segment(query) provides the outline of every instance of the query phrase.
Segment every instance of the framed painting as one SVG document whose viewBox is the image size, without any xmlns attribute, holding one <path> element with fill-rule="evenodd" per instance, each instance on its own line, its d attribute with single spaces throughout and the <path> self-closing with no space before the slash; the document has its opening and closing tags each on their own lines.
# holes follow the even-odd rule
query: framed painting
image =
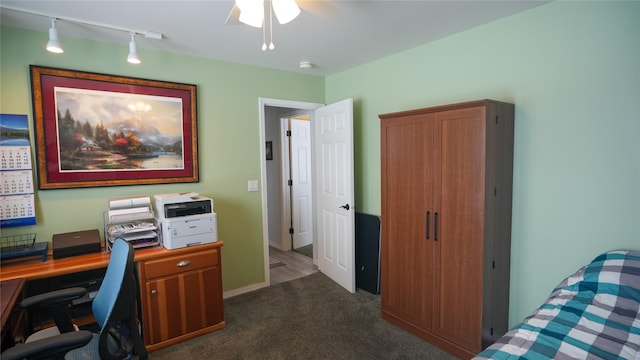
<svg viewBox="0 0 640 360">
<path fill-rule="evenodd" d="M 30 65 L 39 189 L 52 189 L 169 183 L 198 182 L 196 85 L 160 81 L 44 67 Z"/>
</svg>

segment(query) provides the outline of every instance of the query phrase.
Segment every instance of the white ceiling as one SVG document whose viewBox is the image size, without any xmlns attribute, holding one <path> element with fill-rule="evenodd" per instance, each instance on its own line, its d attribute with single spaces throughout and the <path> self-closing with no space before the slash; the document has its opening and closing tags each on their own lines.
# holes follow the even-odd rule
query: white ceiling
<svg viewBox="0 0 640 360">
<path fill-rule="evenodd" d="M 123 44 L 123 62 L 128 50 L 129 34 L 123 31 L 111 30 L 65 20 L 70 19 L 113 26 L 141 32 L 150 31 L 162 33 L 164 38 L 160 40 L 137 36 L 138 53 L 144 65 L 144 49 L 153 49 L 278 69 L 321 75 L 332 74 L 514 14 L 548 2 L 549 1 L 505 0 L 393 1 L 297 0 L 303 12 L 295 19 L 286 25 L 273 24 L 274 50 L 262 51 L 262 30 L 241 24 L 227 26 L 226 20 L 234 4 L 233 0 L 186 1 L 170 0 L 159 1 L 151 0 L 18 1 L 1 0 L 1 25 L 42 31 L 43 48 L 48 38 L 49 16 L 61 18 L 56 24 L 63 47 L 66 37 L 79 37 Z M 311 70 L 299 69 L 300 61 L 309 61 L 315 65 Z M 26 14 L 15 9 L 38 13 L 42 15 Z M 267 25 L 267 44 L 269 38 Z"/>
</svg>

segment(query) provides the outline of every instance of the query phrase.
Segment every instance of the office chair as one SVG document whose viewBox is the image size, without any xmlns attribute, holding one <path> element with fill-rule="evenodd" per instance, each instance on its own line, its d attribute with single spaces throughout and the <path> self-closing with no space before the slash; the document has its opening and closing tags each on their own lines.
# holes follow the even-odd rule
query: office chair
<svg viewBox="0 0 640 360">
<path fill-rule="evenodd" d="M 83 296 L 87 291 L 82 288 L 73 288 L 60 290 L 24 299 L 20 305 L 26 308 L 45 308 L 51 311 L 58 330 L 44 329 L 51 335 L 51 331 L 60 333 L 45 338 L 37 333 L 29 337 L 26 342 L 8 349 L 0 355 L 3 360 L 62 358 L 69 360 L 78 359 L 94 359 L 113 360 L 131 357 L 134 352 L 142 360 L 147 359 L 147 352 L 139 330 L 137 318 L 137 285 L 134 266 L 134 251 L 131 244 L 121 239 L 116 239 L 112 248 L 110 259 L 104 279 L 92 303 L 92 311 L 100 330 L 100 334 L 94 334 L 84 330 L 77 331 L 70 318 L 67 307 L 73 299 Z"/>
</svg>

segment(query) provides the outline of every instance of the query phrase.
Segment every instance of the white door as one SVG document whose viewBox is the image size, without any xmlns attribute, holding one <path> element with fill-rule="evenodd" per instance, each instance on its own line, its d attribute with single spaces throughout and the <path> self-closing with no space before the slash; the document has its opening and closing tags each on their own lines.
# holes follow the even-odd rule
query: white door
<svg viewBox="0 0 640 360">
<path fill-rule="evenodd" d="M 354 226 L 355 216 L 354 199 L 353 134 L 353 128 L 352 99 L 348 99 L 316 109 L 313 121 L 314 125 L 315 195 L 315 210 L 317 235 L 318 263 L 319 270 L 349 291 L 355 293 L 355 237 Z"/>
<path fill-rule="evenodd" d="M 313 213 L 311 163 L 310 121 L 290 118 L 290 129 L 291 133 L 290 140 L 291 161 L 290 162 L 292 211 L 293 239 L 293 248 L 295 249 L 312 244 L 313 240 Z"/>
</svg>

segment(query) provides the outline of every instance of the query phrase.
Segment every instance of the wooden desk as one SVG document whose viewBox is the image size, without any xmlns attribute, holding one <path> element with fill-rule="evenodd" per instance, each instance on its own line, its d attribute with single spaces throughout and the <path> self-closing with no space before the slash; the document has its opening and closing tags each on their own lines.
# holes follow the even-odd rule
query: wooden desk
<svg viewBox="0 0 640 360">
<path fill-rule="evenodd" d="M 0 282 L 0 296 L 1 318 L 0 333 L 1 331 L 1 349 L 3 350 L 7 347 L 14 346 L 13 339 L 21 333 L 24 329 L 20 325 L 24 314 L 15 307 L 22 296 L 22 290 L 26 280 L 19 278 Z"/>
<path fill-rule="evenodd" d="M 4 329 L 11 312 L 20 298 L 22 293 L 22 290 L 24 286 L 25 280 L 21 278 L 17 278 L 19 279 L 14 279 L 0 282 L 0 296 L 1 318 L 1 323 L 0 327 Z"/>
<path fill-rule="evenodd" d="M 140 282 L 139 286 L 143 335 L 148 352 L 154 351 L 206 333 L 225 328 L 222 293 L 221 256 L 222 240 L 213 243 L 171 250 L 160 247 L 136 250 L 134 260 L 136 261 Z M 5 265 L 0 268 L 0 281 L 22 278 L 26 281 L 52 277 L 107 267 L 111 254 L 104 252 L 53 260 L 50 256 L 44 263 L 41 259 Z"/>
</svg>

